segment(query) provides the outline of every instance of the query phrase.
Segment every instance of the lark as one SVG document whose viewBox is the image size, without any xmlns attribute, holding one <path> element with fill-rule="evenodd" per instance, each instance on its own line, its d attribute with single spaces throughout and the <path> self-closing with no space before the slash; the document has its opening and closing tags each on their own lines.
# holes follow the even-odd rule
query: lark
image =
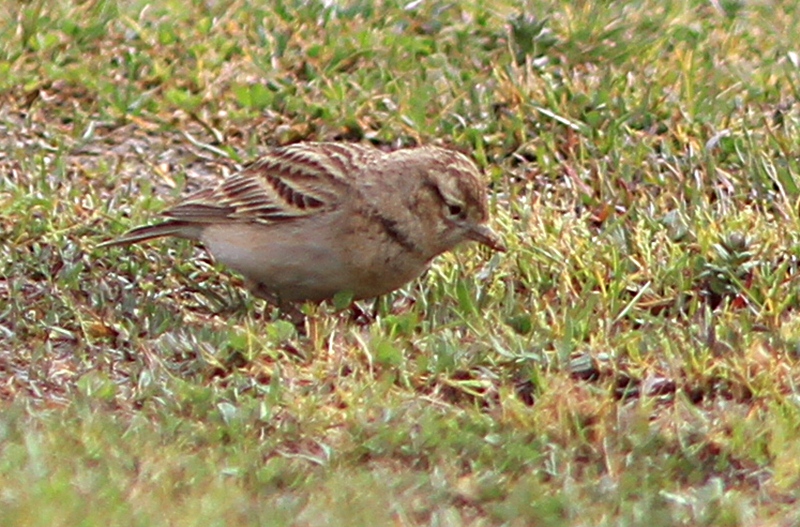
<svg viewBox="0 0 800 527">
<path fill-rule="evenodd" d="M 170 235 L 201 242 L 219 262 L 243 275 L 252 293 L 279 305 L 307 301 L 321 302 L 340 293 L 352 295 L 354 300 L 376 297 L 395 290 L 424 273 L 432 259 L 465 241 L 475 241 L 497 251 L 507 250 L 499 235 L 490 228 L 486 189 L 477 166 L 465 155 L 445 148 L 426 146 L 385 153 L 373 147 L 357 144 L 320 142 L 295 144 L 275 149 L 212 188 L 198 191 L 162 213 L 163 222 L 134 229 L 103 246 L 127 245 Z"/>
</svg>

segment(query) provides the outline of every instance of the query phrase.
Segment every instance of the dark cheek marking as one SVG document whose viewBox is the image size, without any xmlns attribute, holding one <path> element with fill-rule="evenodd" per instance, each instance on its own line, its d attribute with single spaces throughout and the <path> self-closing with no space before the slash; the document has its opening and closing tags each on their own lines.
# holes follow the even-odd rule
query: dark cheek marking
<svg viewBox="0 0 800 527">
<path fill-rule="evenodd" d="M 377 213 L 376 216 L 385 233 L 396 243 L 405 249 L 411 252 L 418 252 L 417 246 L 409 239 L 407 235 L 398 228 L 398 222 L 394 220 L 385 217 Z"/>
</svg>

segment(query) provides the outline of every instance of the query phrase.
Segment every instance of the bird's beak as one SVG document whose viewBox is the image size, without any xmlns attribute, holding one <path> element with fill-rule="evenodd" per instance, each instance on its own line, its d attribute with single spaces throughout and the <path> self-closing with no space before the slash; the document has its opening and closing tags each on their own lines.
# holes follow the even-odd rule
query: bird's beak
<svg viewBox="0 0 800 527">
<path fill-rule="evenodd" d="M 467 236 L 470 239 L 487 246 L 496 251 L 504 252 L 508 249 L 501 238 L 496 232 L 486 225 L 483 224 L 472 227 Z"/>
</svg>

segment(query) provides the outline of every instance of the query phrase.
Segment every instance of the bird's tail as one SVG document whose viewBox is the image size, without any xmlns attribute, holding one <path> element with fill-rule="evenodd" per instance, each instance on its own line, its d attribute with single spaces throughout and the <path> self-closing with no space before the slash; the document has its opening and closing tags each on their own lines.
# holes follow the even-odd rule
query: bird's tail
<svg viewBox="0 0 800 527">
<path fill-rule="evenodd" d="M 175 221 L 169 221 L 149 226 L 144 226 L 132 229 L 119 238 L 107 241 L 98 245 L 98 247 L 124 246 L 166 236 L 174 236 L 182 238 L 196 239 L 200 232 L 192 232 L 198 228 L 192 229 L 191 225 L 185 222 Z"/>
</svg>

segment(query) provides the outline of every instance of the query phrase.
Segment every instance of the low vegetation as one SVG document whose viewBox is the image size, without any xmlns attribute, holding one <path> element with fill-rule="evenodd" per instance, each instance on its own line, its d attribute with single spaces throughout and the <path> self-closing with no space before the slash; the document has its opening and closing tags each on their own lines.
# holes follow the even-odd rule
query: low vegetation
<svg viewBox="0 0 800 527">
<path fill-rule="evenodd" d="M 599 2 L 387 2 L 103 0 L 11 2 L 0 5 L 0 521 L 4 525 L 553 525 L 796 525 L 800 482 L 800 248 L 800 49 L 796 39 L 800 10 L 795 2 L 718 0 Z M 270 147 L 300 140 L 362 141 L 387 149 L 434 142 L 470 152 L 484 170 L 496 223 L 510 249 L 504 255 L 469 246 L 435 260 L 427 275 L 394 294 L 355 309 L 331 304 L 302 306 L 308 322 L 299 328 L 244 291 L 239 278 L 215 265 L 200 247 L 173 239 L 131 248 L 98 249 L 97 244 L 149 220 L 177 197 L 223 176 Z"/>
</svg>

